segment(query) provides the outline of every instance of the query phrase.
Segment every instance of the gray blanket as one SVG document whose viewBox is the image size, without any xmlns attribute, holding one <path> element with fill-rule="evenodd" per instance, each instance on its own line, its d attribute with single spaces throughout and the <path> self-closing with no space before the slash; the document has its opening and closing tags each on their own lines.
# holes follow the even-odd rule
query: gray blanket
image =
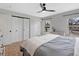
<svg viewBox="0 0 79 59">
<path fill-rule="evenodd" d="M 55 39 L 48 42 L 42 45 L 35 51 L 34 56 L 73 56 L 74 55 L 74 51 L 75 39 L 71 39 L 60 37 L 59 37 L 55 38 Z"/>
</svg>

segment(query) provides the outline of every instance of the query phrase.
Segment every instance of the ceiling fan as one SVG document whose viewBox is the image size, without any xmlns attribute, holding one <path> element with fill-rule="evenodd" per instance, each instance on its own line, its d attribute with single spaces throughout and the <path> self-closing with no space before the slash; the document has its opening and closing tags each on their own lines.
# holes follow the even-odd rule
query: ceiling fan
<svg viewBox="0 0 79 59">
<path fill-rule="evenodd" d="M 55 12 L 55 10 L 47 10 L 46 5 L 45 3 L 40 3 L 40 8 L 41 6 L 42 10 L 37 12 L 39 13 L 44 11 L 51 12 Z"/>
</svg>

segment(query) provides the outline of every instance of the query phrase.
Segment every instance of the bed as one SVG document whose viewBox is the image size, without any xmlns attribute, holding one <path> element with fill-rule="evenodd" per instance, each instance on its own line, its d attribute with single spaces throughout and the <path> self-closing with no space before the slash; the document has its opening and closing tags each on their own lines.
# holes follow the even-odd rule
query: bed
<svg viewBox="0 0 79 59">
<path fill-rule="evenodd" d="M 67 37 L 54 34 L 46 34 L 46 35 L 35 37 L 25 40 L 21 46 L 21 52 L 23 52 L 23 56 L 73 56 L 77 54 L 78 56 L 77 51 L 78 53 L 78 49 L 75 50 L 75 48 L 79 47 L 78 46 L 78 44 L 79 43 L 75 44 L 76 42 L 75 38 Z M 74 46 L 76 45 L 76 47 Z M 79 41 L 79 40 L 78 39 L 78 41 Z M 75 51 L 76 51 L 76 52 L 75 53 Z"/>
</svg>

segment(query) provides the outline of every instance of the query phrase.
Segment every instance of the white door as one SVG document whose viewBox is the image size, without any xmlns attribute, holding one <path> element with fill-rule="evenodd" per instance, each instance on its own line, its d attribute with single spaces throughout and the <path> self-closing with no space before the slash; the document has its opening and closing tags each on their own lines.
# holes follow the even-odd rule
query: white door
<svg viewBox="0 0 79 59">
<path fill-rule="evenodd" d="M 13 32 L 12 36 L 13 38 L 12 39 L 16 41 L 20 41 L 24 40 L 29 39 L 29 34 L 30 36 L 29 31 L 29 19 L 16 18 L 14 16 L 13 19 L 12 17 L 13 21 L 12 24 L 13 22 L 12 29 L 12 34 Z"/>
<path fill-rule="evenodd" d="M 9 28 L 9 36 L 8 34 L 9 38 L 10 41 L 9 42 L 11 43 L 19 41 L 25 40 L 29 38 L 29 20 L 27 19 L 18 18 L 14 17 L 11 17 L 9 23 L 10 27 Z M 11 32 L 10 33 L 10 31 L 11 31 Z"/>
<path fill-rule="evenodd" d="M 29 27 L 29 19 L 24 19 L 24 31 L 23 29 L 24 33 L 24 40 L 29 39 L 29 34 L 30 36 L 29 30 L 30 32 Z"/>
<path fill-rule="evenodd" d="M 23 19 L 19 18 L 12 17 L 12 31 L 11 29 L 12 35 L 12 40 L 13 42 L 20 41 L 23 39 L 23 34 L 22 36 L 23 32 Z"/>
</svg>

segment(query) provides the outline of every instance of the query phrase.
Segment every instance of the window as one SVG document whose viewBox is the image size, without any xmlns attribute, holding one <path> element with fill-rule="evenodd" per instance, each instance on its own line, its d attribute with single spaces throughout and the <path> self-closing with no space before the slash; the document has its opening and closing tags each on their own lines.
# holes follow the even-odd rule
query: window
<svg viewBox="0 0 79 59">
<path fill-rule="evenodd" d="M 78 33 L 79 31 L 79 17 L 77 17 L 69 19 L 69 28 L 70 32 L 74 33 Z"/>
</svg>

